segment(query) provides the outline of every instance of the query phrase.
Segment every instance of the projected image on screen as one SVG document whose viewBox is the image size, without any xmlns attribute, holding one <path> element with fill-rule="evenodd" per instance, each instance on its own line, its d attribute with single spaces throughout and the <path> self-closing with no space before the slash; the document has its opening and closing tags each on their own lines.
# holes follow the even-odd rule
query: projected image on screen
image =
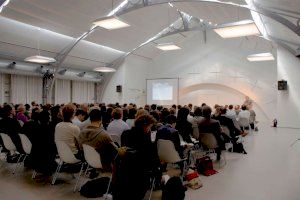
<svg viewBox="0 0 300 200">
<path fill-rule="evenodd" d="M 153 83 L 152 88 L 152 99 L 155 100 L 164 101 L 168 100 L 172 100 L 173 98 L 173 85 L 172 85 L 168 83 Z"/>
</svg>

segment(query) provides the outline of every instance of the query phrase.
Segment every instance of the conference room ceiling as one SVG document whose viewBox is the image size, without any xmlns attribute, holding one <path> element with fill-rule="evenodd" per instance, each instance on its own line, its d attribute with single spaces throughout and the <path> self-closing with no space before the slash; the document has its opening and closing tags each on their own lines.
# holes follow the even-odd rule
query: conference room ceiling
<svg viewBox="0 0 300 200">
<path fill-rule="evenodd" d="M 127 28 L 109 31 L 102 29 L 98 29 L 84 40 L 101 45 L 109 47 L 122 52 L 128 52 L 159 32 L 179 17 L 176 8 L 196 17 L 218 24 L 246 19 L 251 19 L 251 13 L 247 10 L 231 6 L 212 3 L 200 3 L 185 2 L 181 3 L 174 3 L 175 8 L 172 8 L 166 4 L 136 10 L 121 16 L 121 18 L 128 22 L 131 26 Z M 112 5 L 112 0 L 25 0 L 12 0 L 0 15 L 20 22 L 52 31 L 75 38 L 89 29 L 95 19 L 105 16 L 115 7 L 120 4 L 123 0 L 114 0 Z M 90 66 L 89 69 L 111 61 L 118 57 L 121 54 L 105 50 L 94 53 L 95 49 L 89 50 L 90 49 L 77 50 L 78 54 L 84 52 L 81 56 L 76 54 L 76 48 L 84 48 L 82 47 L 77 47 L 70 53 L 77 57 L 82 57 L 88 60 L 69 57 L 66 61 L 68 65 L 73 65 L 79 68 L 83 65 Z M 282 25 L 266 17 L 262 17 L 266 25 L 267 30 L 270 35 L 277 38 L 300 44 L 300 37 L 293 33 Z M 261 4 L 267 8 L 287 10 L 295 12 L 299 12 L 300 8 L 300 0 L 255 0 L 255 2 Z M 151 60 L 162 53 L 152 44 L 137 50 L 134 54 Z M 184 42 L 184 38 L 197 33 L 193 33 L 186 33 L 170 38 L 163 39 L 166 41 L 171 41 L 179 43 Z M 19 34 L 20 35 L 11 34 L 10 41 L 19 41 L 23 39 L 25 41 L 31 36 Z M 53 45 L 57 44 L 58 48 L 52 50 L 58 53 L 63 47 L 55 41 L 52 41 Z M 235 0 L 232 2 L 247 4 L 242 0 Z M 27 50 L 23 48 L 21 56 L 25 56 Z M 13 37 L 22 37 L 17 39 Z M 16 46 L 15 48 L 21 48 Z"/>
</svg>

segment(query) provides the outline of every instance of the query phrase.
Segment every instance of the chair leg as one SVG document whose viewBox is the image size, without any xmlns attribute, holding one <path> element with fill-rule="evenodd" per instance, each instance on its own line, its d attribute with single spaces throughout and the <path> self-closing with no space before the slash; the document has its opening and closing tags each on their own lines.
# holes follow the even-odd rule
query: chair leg
<svg viewBox="0 0 300 200">
<path fill-rule="evenodd" d="M 88 168 L 89 170 L 89 165 L 87 164 L 86 163 L 87 166 L 84 173 L 83 177 L 86 177 L 87 176 Z M 83 180 L 80 184 L 79 188 L 79 192 L 80 191 L 83 184 Z"/>
<path fill-rule="evenodd" d="M 152 194 L 154 187 L 155 183 L 155 179 L 154 177 L 151 185 L 151 188 L 149 198 L 148 200 L 151 200 Z"/>
<path fill-rule="evenodd" d="M 23 156 L 21 153 L 20 155 L 15 166 L 13 171 L 12 174 L 16 174 L 15 173 L 20 163 L 20 161 Z"/>
<path fill-rule="evenodd" d="M 35 179 L 35 178 L 37 174 L 38 173 L 34 170 L 32 174 L 32 177 L 30 178 L 34 179 Z"/>
<path fill-rule="evenodd" d="M 74 187 L 73 192 L 76 192 L 76 189 L 80 180 L 82 172 L 83 172 L 83 168 L 85 164 L 86 163 L 82 163 L 80 171 L 77 178 L 76 183 Z"/>
<path fill-rule="evenodd" d="M 105 196 L 105 200 L 108 198 L 108 195 L 111 183 L 112 179 L 112 175 L 111 174 L 109 182 Z"/>
<path fill-rule="evenodd" d="M 51 184 L 54 185 L 56 181 L 56 180 L 58 177 L 58 175 L 63 164 L 63 163 L 61 160 L 57 167 L 56 171 L 53 177 Z"/>
</svg>

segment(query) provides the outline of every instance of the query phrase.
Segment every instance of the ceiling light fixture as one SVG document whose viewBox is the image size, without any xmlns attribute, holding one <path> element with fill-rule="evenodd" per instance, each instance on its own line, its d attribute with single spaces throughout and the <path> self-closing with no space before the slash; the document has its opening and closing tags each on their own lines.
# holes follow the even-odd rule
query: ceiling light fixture
<svg viewBox="0 0 300 200">
<path fill-rule="evenodd" d="M 27 62 L 31 62 L 35 63 L 46 64 L 56 62 L 56 60 L 54 58 L 48 57 L 37 55 L 33 56 L 32 56 L 25 58 L 26 63 Z"/>
<path fill-rule="evenodd" d="M 256 54 L 250 55 L 246 58 L 251 62 L 256 61 L 268 61 L 275 60 L 274 56 L 270 53 L 259 53 L 261 54 Z"/>
<path fill-rule="evenodd" d="M 97 67 L 99 68 L 95 68 L 94 71 L 101 72 L 116 72 L 116 69 L 108 67 Z"/>
<path fill-rule="evenodd" d="M 119 19 L 118 17 L 114 16 L 108 16 L 110 17 L 106 17 L 98 19 L 93 22 L 94 25 L 99 26 L 108 30 L 112 30 L 117 29 L 128 27 L 130 26 L 129 24 Z"/>
<path fill-rule="evenodd" d="M 180 47 L 172 43 L 167 43 L 163 44 L 159 44 L 156 46 L 157 48 L 162 50 L 165 51 L 177 50 L 182 49 Z"/>
<path fill-rule="evenodd" d="M 260 32 L 255 23 L 251 20 L 244 20 L 242 21 L 226 24 L 221 25 L 217 28 L 213 30 L 223 38 L 231 38 L 248 36 L 255 35 L 260 35 Z"/>
</svg>

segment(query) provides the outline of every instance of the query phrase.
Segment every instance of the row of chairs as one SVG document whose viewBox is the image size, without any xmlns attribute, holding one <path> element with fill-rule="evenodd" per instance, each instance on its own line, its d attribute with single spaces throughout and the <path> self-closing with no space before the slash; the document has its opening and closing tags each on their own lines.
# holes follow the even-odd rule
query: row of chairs
<svg viewBox="0 0 300 200">
<path fill-rule="evenodd" d="M 76 183 L 73 190 L 75 193 L 77 190 L 78 185 L 79 187 L 79 191 L 83 183 L 81 179 L 87 176 L 88 171 L 93 168 L 96 169 L 102 169 L 102 165 L 100 155 L 94 148 L 88 145 L 83 144 L 83 148 L 85 160 L 85 163 L 75 157 L 72 152 L 68 145 L 64 142 L 56 142 L 56 144 L 59 156 L 59 160 L 56 160 L 58 164 L 55 172 L 52 178 L 51 184 L 54 185 L 56 181 L 59 176 L 61 169 L 64 164 L 68 164 L 70 165 L 75 164 L 79 164 L 82 162 L 81 166 L 80 171 L 76 179 Z M 19 134 L 24 152 L 27 154 L 20 154 L 17 162 L 14 168 L 12 173 L 15 174 L 16 172 L 24 162 L 26 158 L 30 155 L 31 151 L 32 145 L 30 141 L 27 136 L 23 134 Z M 4 147 L 12 153 L 12 154 L 17 152 L 16 147 L 10 137 L 6 134 L 0 133 L 1 139 L 2 137 Z M 110 179 L 106 194 L 105 195 L 107 198 L 112 177 L 111 175 Z M 32 179 L 36 178 L 37 172 L 34 170 L 32 174 Z M 5 157 L 7 158 L 7 153 Z"/>
</svg>

